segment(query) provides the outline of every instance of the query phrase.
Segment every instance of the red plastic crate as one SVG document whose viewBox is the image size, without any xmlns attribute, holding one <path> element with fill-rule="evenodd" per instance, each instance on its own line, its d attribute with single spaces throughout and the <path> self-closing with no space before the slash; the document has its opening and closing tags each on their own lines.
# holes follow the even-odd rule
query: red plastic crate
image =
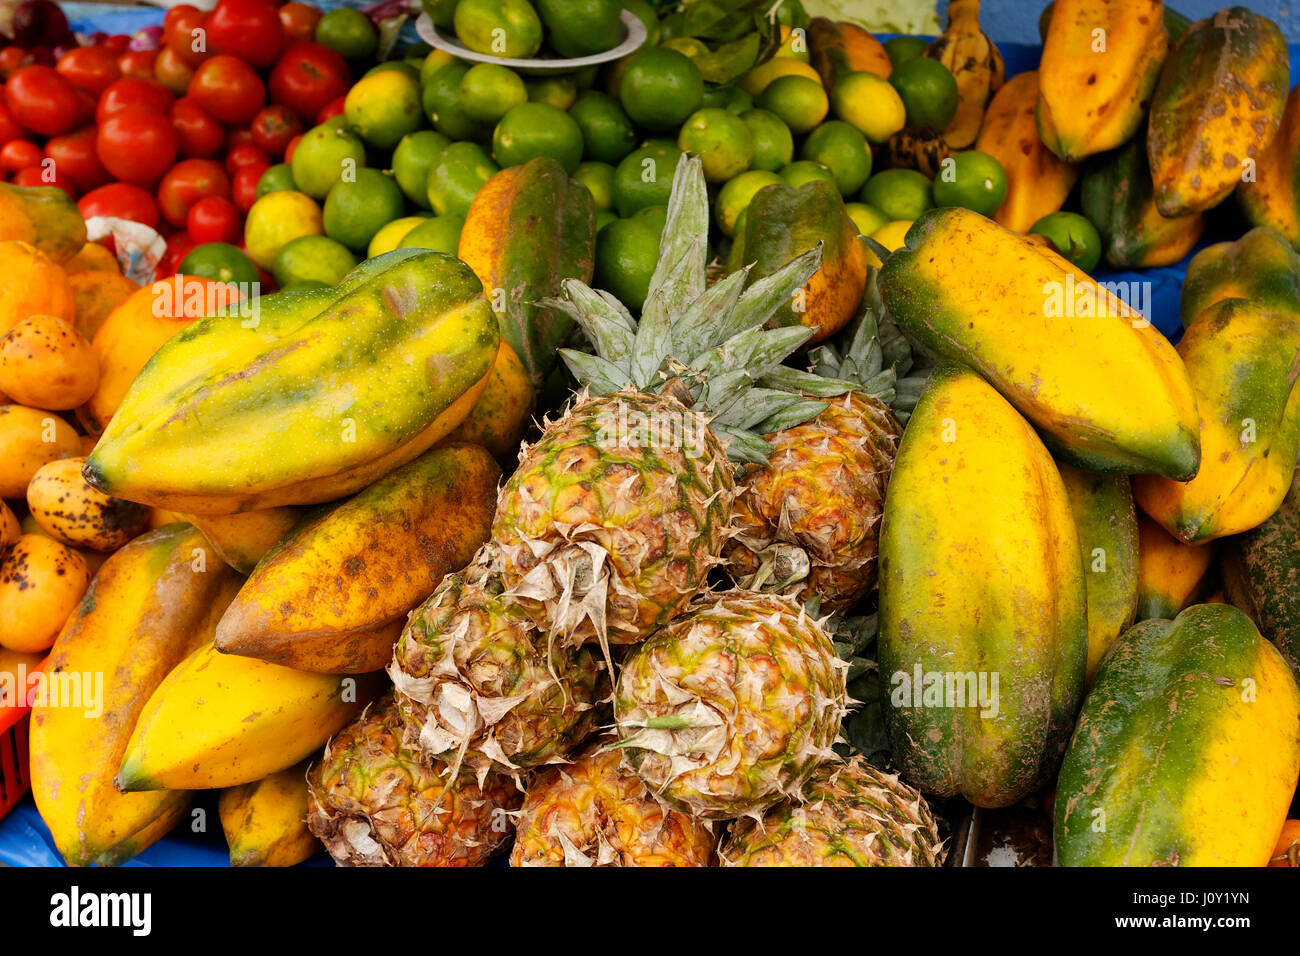
<svg viewBox="0 0 1300 956">
<path fill-rule="evenodd" d="M 32 677 L 45 666 L 43 661 L 28 674 L 28 684 L 19 700 L 0 703 L 0 819 L 30 790 L 28 731 L 28 720 L 30 709 L 28 702 Z"/>
</svg>

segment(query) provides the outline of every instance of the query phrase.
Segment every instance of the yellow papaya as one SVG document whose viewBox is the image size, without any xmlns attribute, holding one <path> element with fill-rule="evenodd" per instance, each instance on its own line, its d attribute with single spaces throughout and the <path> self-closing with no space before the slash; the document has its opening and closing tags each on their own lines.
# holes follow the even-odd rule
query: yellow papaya
<svg viewBox="0 0 1300 956">
<path fill-rule="evenodd" d="M 0 241 L 0 336 L 6 333 L 14 326 L 33 315 L 50 315 L 71 323 L 75 323 L 75 299 L 64 270 L 49 256 L 34 244 L 16 241 Z"/>
<path fill-rule="evenodd" d="M 307 775 L 310 759 L 251 783 L 223 790 L 218 799 L 218 811 L 229 849 L 231 866 L 287 867 L 303 862 L 321 850 L 321 844 L 310 832 L 307 825 L 308 799 Z"/>
<path fill-rule="evenodd" d="M 487 384 L 466 419 L 446 437 L 445 443 L 466 442 L 484 447 L 505 467 L 515 460 L 535 406 L 535 390 L 527 371 L 509 343 L 502 339 Z"/>
<path fill-rule="evenodd" d="M 220 558 L 241 574 L 250 575 L 257 564 L 302 518 L 305 508 L 287 507 L 263 509 L 228 515 L 183 515 L 181 519 L 191 522 L 203 532 Z"/>
<path fill-rule="evenodd" d="M 1168 35 L 1162 19 L 1163 3 L 1158 0 L 1056 0 L 1046 33 L 1039 70 L 1040 89 L 1036 117 L 1042 141 L 1054 154 L 1070 162 L 1122 146 L 1137 134 L 1155 88 L 1168 47 Z"/>
<path fill-rule="evenodd" d="M 926 211 L 909 230 L 905 247 L 888 256 L 877 279 L 885 306 L 907 336 L 936 354 L 976 369 L 1044 434 L 1044 440 L 1072 463 L 1098 471 L 1158 473 L 1181 479 L 1195 475 L 1199 461 L 1199 433 L 1194 394 L 1181 358 L 1164 336 L 1110 291 L 1072 268 L 1060 255 L 969 210 L 953 207 Z"/>
<path fill-rule="evenodd" d="M 1187 542 L 1201 542 L 1250 530 L 1276 512 L 1287 492 L 1300 446 L 1300 390 L 1295 387 L 1300 368 L 1300 311 L 1272 313 L 1250 299 L 1225 299 L 1196 316 L 1177 347 L 1190 375 L 1200 413 L 1202 462 L 1199 472 L 1188 481 L 1174 481 L 1154 475 L 1140 475 L 1134 480 L 1137 503 L 1170 533 Z"/>
<path fill-rule="evenodd" d="M 884 717 L 891 748 L 904 777 L 928 794 L 960 795 L 980 807 L 1001 807 L 1015 803 L 1051 779 L 1065 747 L 1083 693 L 1088 646 L 1087 608 L 1079 543 L 1064 486 L 1055 465 L 1033 428 L 992 388 L 970 370 L 945 365 L 933 373 L 903 435 L 890 482 L 880 539 L 878 655 Z"/>
<path fill-rule="evenodd" d="M 75 257 L 86 243 L 86 230 L 83 218 L 75 203 L 65 191 L 56 187 L 29 187 L 0 183 L 0 241 L 17 240 L 33 244 L 58 264 L 62 265 Z"/>
<path fill-rule="evenodd" d="M 244 655 L 315 673 L 362 673 L 381 669 L 391 660 L 393 646 L 410 612 L 432 594 L 444 575 L 464 567 L 489 536 L 501 471 L 486 449 L 461 443 L 438 448 L 397 469 L 342 504 L 303 522 L 261 560 L 217 627 L 216 646 L 223 653 Z"/>
<path fill-rule="evenodd" d="M 238 588 L 238 577 L 210 553 L 206 540 L 192 525 L 174 524 L 134 539 L 106 561 L 55 642 L 46 668 L 47 680 L 33 710 L 31 729 L 31 774 L 36 805 L 60 854 L 69 865 L 115 865 L 131 858 L 165 834 L 187 810 L 191 798 L 182 792 L 123 796 L 111 783 L 132 731 L 149 695 L 187 654 L 210 639 L 224 607 Z"/>
<path fill-rule="evenodd" d="M 1026 233 L 1041 218 L 1061 209 L 1078 179 L 1078 165 L 1062 160 L 1045 147 L 1038 133 L 1034 117 L 1038 93 L 1038 72 L 1028 71 L 1011 78 L 997 90 L 987 108 L 975 148 L 996 158 L 1005 171 L 1008 185 L 1006 198 L 993 217 L 1000 224 L 1017 232 Z"/>
<path fill-rule="evenodd" d="M 1272 21 L 1240 6 L 1220 10 L 1210 17 L 1193 23 L 1180 37 L 1165 62 L 1152 97 L 1147 142 L 1156 206 L 1162 215 L 1172 218 L 1209 209 L 1225 199 L 1256 163 L 1279 129 L 1289 85 L 1289 54 L 1283 33 Z"/>
<path fill-rule="evenodd" d="M 284 304 L 259 302 L 252 329 L 210 349 L 220 332 L 243 322 L 236 309 L 201 322 L 165 343 L 134 383 L 85 465 L 87 481 L 110 494 L 185 513 L 221 514 L 293 504 L 315 504 L 349 495 L 424 452 L 462 421 L 484 387 L 501 338 L 479 281 L 463 262 L 438 252 L 403 250 L 366 262 L 364 280 L 345 283 L 346 290 L 314 315 L 302 316 L 297 292 Z"/>
<path fill-rule="evenodd" d="M 1253 177 L 1244 177 L 1237 189 L 1237 199 L 1246 219 L 1254 226 L 1269 226 L 1281 232 L 1296 249 L 1300 249 L 1300 86 L 1296 86 L 1288 97 L 1278 133 L 1258 157 Z"/>
<path fill-rule="evenodd" d="M 1057 781 L 1054 811 L 1057 861 L 1066 866 L 1263 866 L 1268 863 L 1284 825 L 1300 771 L 1300 689 L 1279 654 L 1240 610 L 1225 604 L 1203 604 L 1187 609 L 1172 620 L 1151 620 L 1133 627 L 1120 638 L 1102 665 L 1082 711 Z"/>
<path fill-rule="evenodd" d="M 868 72 L 887 79 L 892 71 L 892 64 L 882 44 L 865 28 L 850 22 L 838 22 L 821 16 L 810 19 L 807 34 L 810 63 L 820 76 L 824 88 L 829 91 L 838 79 L 852 72 Z"/>
<path fill-rule="evenodd" d="M 1138 594 L 1136 620 L 1141 621 L 1156 618 L 1171 619 L 1190 604 L 1200 589 L 1213 561 L 1215 547 L 1214 543 L 1188 544 L 1172 536 L 1143 512 L 1138 510 Z"/>
<path fill-rule="evenodd" d="M 1180 309 L 1183 327 L 1187 328 L 1199 314 L 1224 299 L 1237 298 L 1249 299 L 1270 311 L 1281 312 L 1300 311 L 1300 256 L 1281 233 L 1269 227 L 1256 227 L 1234 242 L 1221 242 L 1205 247 L 1188 264 L 1180 295 Z"/>
</svg>

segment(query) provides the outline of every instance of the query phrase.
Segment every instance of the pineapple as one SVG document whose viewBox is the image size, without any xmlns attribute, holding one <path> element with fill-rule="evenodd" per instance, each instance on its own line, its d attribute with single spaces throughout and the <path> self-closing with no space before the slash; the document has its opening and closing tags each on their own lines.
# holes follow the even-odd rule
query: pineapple
<svg viewBox="0 0 1300 956">
<path fill-rule="evenodd" d="M 550 636 L 572 645 L 596 640 L 601 646 L 636 643 L 670 620 L 704 587 L 709 569 L 721 561 L 736 492 L 733 462 L 763 462 L 771 448 L 756 433 L 790 427 L 818 414 L 826 405 L 783 387 L 757 388 L 757 379 L 774 369 L 813 333 L 808 328 L 762 328 L 818 268 L 821 251 L 814 249 L 746 290 L 743 270 L 706 289 L 708 205 L 699 159 L 687 158 L 677 168 L 658 262 L 639 324 L 614 297 L 569 279 L 562 284 L 563 297 L 546 303 L 568 312 L 593 344 L 595 355 L 563 348 L 560 355 L 585 390 L 560 419 L 549 422 L 535 445 L 523 447 L 518 468 L 501 489 L 493 530 L 505 585 Z"/>
<path fill-rule="evenodd" d="M 829 637 L 800 604 L 778 595 L 744 591 L 730 591 L 699 598 L 685 615 L 630 652 L 623 664 L 615 693 L 615 723 L 630 764 L 654 793 L 695 816 L 713 820 L 756 814 L 784 798 L 795 796 L 818 764 L 830 759 L 847 702 L 846 683 L 847 663 L 838 657 Z"/>
<path fill-rule="evenodd" d="M 627 767 L 620 752 L 597 743 L 569 764 L 547 768 L 532 779 L 518 820 L 516 839 L 510 862 L 512 866 L 710 866 L 716 841 L 710 824 L 668 807 L 652 797 L 641 780 Z"/>
<path fill-rule="evenodd" d="M 462 763 L 482 772 L 490 768 L 512 771 L 560 760 L 596 727 L 596 703 L 609 693 L 604 666 L 588 648 L 548 647 L 547 641 L 502 587 L 499 574 L 492 567 L 497 553 L 491 543 L 484 546 L 468 568 L 445 578 L 431 597 L 413 613 L 397 644 L 389 672 L 396 688 L 399 711 L 408 730 L 408 742 L 458 770 Z"/>
<path fill-rule="evenodd" d="M 341 866 L 481 866 L 504 844 L 512 828 L 510 815 L 523 798 L 511 777 L 489 772 L 480 783 L 468 769 L 452 774 L 446 766 L 428 763 L 422 754 L 403 745 L 403 726 L 391 693 L 373 705 L 329 743 L 320 761 L 309 770 L 308 826 Z"/>
<path fill-rule="evenodd" d="M 782 802 L 759 819 L 747 818 L 734 822 L 718 854 L 723 866 L 940 866 L 945 853 L 935 820 L 921 794 L 895 776 L 880 771 L 856 756 L 846 762 L 824 764 L 815 771 L 799 800 Z"/>
<path fill-rule="evenodd" d="M 885 364 L 882 337 L 902 364 L 908 362 L 911 349 L 891 325 L 892 337 L 883 336 L 871 305 L 867 305 L 842 355 L 834 345 L 823 345 L 811 353 L 814 374 L 824 380 L 824 386 L 801 380 L 805 392 L 832 398 L 825 410 L 812 420 L 763 437 L 774 447 L 767 464 L 747 466 L 734 510 L 736 533 L 723 552 L 732 576 L 741 586 L 779 591 L 803 601 L 820 598 L 819 611 L 842 615 L 860 602 L 875 586 L 878 536 L 886 489 L 902 428 L 889 403 L 895 399 L 896 367 Z M 908 379 L 902 394 L 914 404 L 918 383 Z M 785 371 L 777 370 L 767 380 L 780 380 Z"/>
</svg>

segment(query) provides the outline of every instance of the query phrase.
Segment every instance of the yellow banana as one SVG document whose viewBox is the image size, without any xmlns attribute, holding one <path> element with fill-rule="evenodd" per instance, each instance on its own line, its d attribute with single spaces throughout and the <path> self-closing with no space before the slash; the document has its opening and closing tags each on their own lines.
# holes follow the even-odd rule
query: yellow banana
<svg viewBox="0 0 1300 956">
<path fill-rule="evenodd" d="M 979 22 L 980 0 L 950 0 L 947 10 L 948 22 L 946 29 L 930 46 L 925 55 L 942 63 L 955 77 L 958 89 L 958 103 L 955 115 L 942 132 L 943 141 L 953 150 L 966 150 L 974 144 L 979 133 L 988 104 L 1005 79 L 1005 65 L 999 50 L 982 30 Z"/>
<path fill-rule="evenodd" d="M 224 790 L 219 797 L 218 811 L 229 848 L 231 866 L 288 867 L 304 862 L 321 849 L 321 843 L 309 832 L 306 821 L 308 797 L 306 776 L 310 759 L 256 781 Z"/>
</svg>

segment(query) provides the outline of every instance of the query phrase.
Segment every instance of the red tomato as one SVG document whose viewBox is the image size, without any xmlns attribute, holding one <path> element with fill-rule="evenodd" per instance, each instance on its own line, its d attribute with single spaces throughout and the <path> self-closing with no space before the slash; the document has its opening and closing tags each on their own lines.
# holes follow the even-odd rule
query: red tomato
<svg viewBox="0 0 1300 956">
<path fill-rule="evenodd" d="M 254 67 L 267 68 L 273 63 L 284 45 L 284 33 L 276 7 L 268 0 L 219 0 L 205 22 L 210 47 L 214 53 L 236 55 Z"/>
<path fill-rule="evenodd" d="M 251 125 L 252 137 L 255 144 L 271 156 L 282 156 L 290 140 L 303 132 L 302 124 L 294 114 L 285 107 L 277 104 L 265 108 L 258 113 Z"/>
<path fill-rule="evenodd" d="M 256 192 L 257 185 L 265 171 L 270 168 L 269 164 L 251 163 L 240 166 L 235 172 L 232 178 L 231 196 L 236 206 L 245 215 L 257 199 Z"/>
<path fill-rule="evenodd" d="M 256 143 L 254 141 L 251 128 L 246 128 L 228 130 L 225 142 L 225 149 L 227 154 L 242 147 L 255 147 Z"/>
<path fill-rule="evenodd" d="M 154 78 L 171 92 L 179 96 L 184 96 L 194 72 L 193 68 L 169 48 L 163 48 L 155 62 Z"/>
<path fill-rule="evenodd" d="M 14 117 L 12 113 L 2 100 L 0 100 L 0 147 L 13 140 L 22 138 L 25 134 L 24 130 Z"/>
<path fill-rule="evenodd" d="M 170 118 L 178 139 L 178 150 L 180 155 L 186 157 L 203 157 L 212 156 L 220 150 L 225 140 L 225 130 L 204 109 L 187 97 L 176 101 L 170 112 Z"/>
<path fill-rule="evenodd" d="M 166 250 L 160 259 L 155 271 L 155 281 L 174 276 L 185 257 L 198 244 L 185 231 L 177 231 L 168 238 Z"/>
<path fill-rule="evenodd" d="M 339 96 L 324 106 L 317 114 L 315 120 L 316 125 L 320 125 L 324 123 L 335 116 L 343 114 L 346 96 Z"/>
<path fill-rule="evenodd" d="M 286 147 L 283 158 L 284 162 L 290 162 L 302 137 L 301 133 L 290 140 Z"/>
<path fill-rule="evenodd" d="M 169 9 L 163 23 L 164 32 L 163 45 L 193 69 L 210 55 L 204 23 L 207 14 L 190 4 L 180 4 Z"/>
<path fill-rule="evenodd" d="M 154 64 L 158 54 L 158 50 L 130 50 L 120 56 L 117 62 L 122 75 L 126 77 L 136 77 L 144 79 L 148 79 L 153 77 Z"/>
<path fill-rule="evenodd" d="M 75 86 L 95 96 L 99 95 L 115 80 L 121 76 L 116 56 L 104 47 L 78 47 L 67 52 L 57 61 L 56 70 L 64 76 Z"/>
<path fill-rule="evenodd" d="M 46 161 L 40 165 L 30 166 L 18 171 L 14 176 L 12 181 L 15 185 L 33 187 L 48 187 L 52 186 L 62 189 L 71 198 L 75 200 L 76 194 L 72 185 L 58 168 L 53 164 Z"/>
<path fill-rule="evenodd" d="M 138 222 L 156 229 L 159 222 L 159 211 L 153 196 L 146 190 L 128 183 L 111 183 L 84 194 L 78 202 L 78 207 L 83 217 L 87 219 L 97 216 L 120 218 Z"/>
<path fill-rule="evenodd" d="M 112 178 L 99 160 L 96 149 L 96 131 L 93 127 L 83 129 L 48 140 L 45 147 L 45 156 L 54 162 L 60 175 L 65 175 L 77 191 L 83 193 L 94 189 L 109 182 Z"/>
<path fill-rule="evenodd" d="M 187 94 L 219 121 L 227 125 L 242 125 L 248 123 L 265 103 L 265 88 L 262 81 L 249 65 L 242 60 L 230 55 L 218 55 L 205 60 L 196 71 L 190 83 Z"/>
<path fill-rule="evenodd" d="M 177 150 L 177 138 L 168 117 L 142 107 L 129 107 L 113 114 L 98 127 L 97 150 L 100 160 L 111 174 L 120 181 L 141 184 L 153 182 L 174 164 Z"/>
<path fill-rule="evenodd" d="M 351 74 L 342 56 L 334 50 L 314 42 L 302 41 L 293 44 L 286 50 L 271 72 L 269 86 L 272 101 L 286 106 L 301 118 L 314 117 L 327 103 L 346 94 L 351 82 Z"/>
<path fill-rule="evenodd" d="M 286 44 L 304 40 L 313 40 L 316 26 L 324 13 L 318 8 L 295 0 L 279 7 L 278 14 L 284 31 Z"/>
<path fill-rule="evenodd" d="M 0 168 L 7 172 L 15 172 L 30 166 L 39 165 L 42 158 L 42 151 L 36 144 L 26 140 L 18 139 L 10 141 L 0 148 Z"/>
<path fill-rule="evenodd" d="M 246 165 L 253 165 L 270 166 L 270 158 L 266 153 L 256 146 L 250 145 L 242 145 L 230 150 L 226 156 L 225 165 L 226 170 L 232 175 L 240 168 Z"/>
<path fill-rule="evenodd" d="M 26 50 L 17 46 L 6 46 L 0 53 L 0 79 L 6 79 L 21 67 L 35 62 Z"/>
<path fill-rule="evenodd" d="M 76 89 L 67 79 L 51 67 L 32 65 L 21 68 L 8 78 L 4 90 L 6 104 L 16 120 L 24 127 L 46 136 L 58 135 L 73 128 L 77 122 L 78 104 Z"/>
<path fill-rule="evenodd" d="M 235 243 L 241 237 L 243 228 L 243 218 L 236 206 L 227 199 L 216 196 L 209 196 L 199 200 L 190 208 L 186 221 L 186 230 L 196 243 L 218 242 Z"/>
<path fill-rule="evenodd" d="M 131 36 L 124 34 L 109 35 L 103 42 L 102 45 L 109 49 L 115 56 L 119 56 L 127 51 Z"/>
<path fill-rule="evenodd" d="M 214 160 L 194 158 L 181 161 L 165 173 L 158 189 L 158 201 L 161 212 L 167 221 L 178 227 L 183 227 L 191 207 L 202 198 L 211 196 L 230 197 L 230 181 L 224 168 Z"/>
<path fill-rule="evenodd" d="M 96 123 L 101 124 L 115 112 L 128 107 L 141 107 L 163 114 L 168 113 L 174 100 L 173 95 L 153 78 L 124 77 L 111 84 L 100 96 L 95 115 Z"/>
</svg>

